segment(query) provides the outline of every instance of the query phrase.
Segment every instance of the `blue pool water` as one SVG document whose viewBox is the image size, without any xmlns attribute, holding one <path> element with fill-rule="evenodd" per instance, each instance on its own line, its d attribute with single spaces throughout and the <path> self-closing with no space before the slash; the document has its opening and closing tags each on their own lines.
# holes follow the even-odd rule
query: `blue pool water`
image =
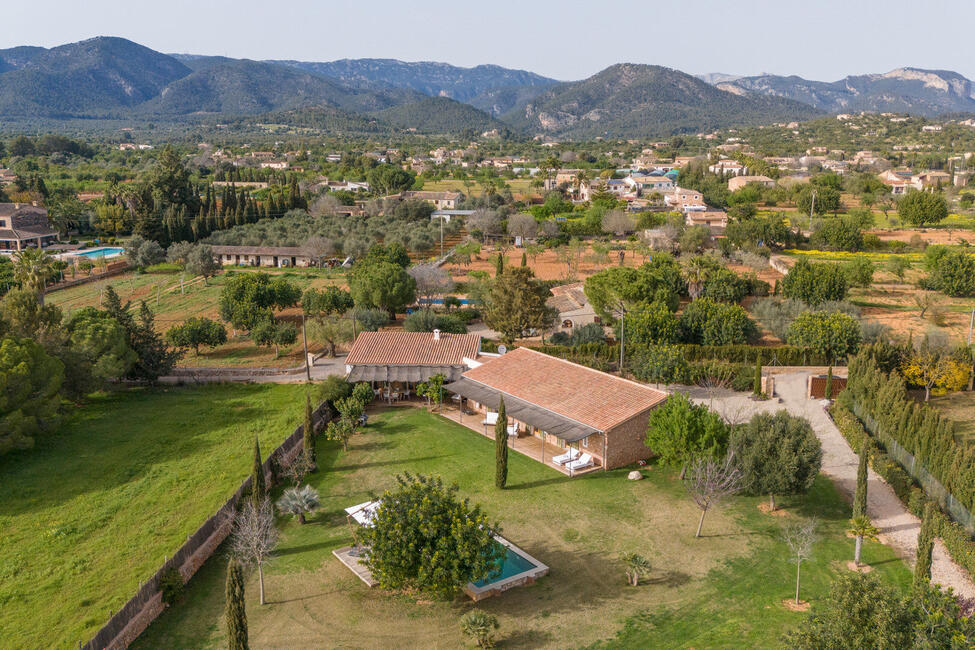
<svg viewBox="0 0 975 650">
<path fill-rule="evenodd" d="M 480 580 L 474 581 L 473 585 L 480 588 L 535 568 L 536 565 L 510 548 L 506 548 L 506 553 L 499 570 Z"/>
<path fill-rule="evenodd" d="M 436 298 L 427 300 L 422 298 L 418 300 L 418 304 L 427 304 L 429 301 L 429 304 L 442 305 L 444 304 L 444 300 L 441 298 Z M 469 300 L 465 298 L 461 298 L 459 301 L 461 305 L 466 305 L 470 304 Z"/>
<path fill-rule="evenodd" d="M 78 255 L 91 259 L 112 256 L 118 255 L 124 252 L 123 248 L 102 247 L 104 248 L 99 248 L 80 253 Z"/>
</svg>

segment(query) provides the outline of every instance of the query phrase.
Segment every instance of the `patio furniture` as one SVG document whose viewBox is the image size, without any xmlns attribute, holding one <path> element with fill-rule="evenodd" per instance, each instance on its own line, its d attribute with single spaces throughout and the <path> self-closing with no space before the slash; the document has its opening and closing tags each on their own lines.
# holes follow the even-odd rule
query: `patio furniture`
<svg viewBox="0 0 975 650">
<path fill-rule="evenodd" d="M 513 424 L 509 425 L 508 424 L 507 431 L 509 436 L 519 437 L 518 436 L 518 430 L 517 425 Z"/>
<path fill-rule="evenodd" d="M 591 455 L 587 453 L 581 455 L 578 459 L 566 463 L 565 467 L 572 472 L 593 466 L 593 459 Z"/>
<path fill-rule="evenodd" d="M 481 424 L 488 425 L 496 425 L 498 417 L 498 412 L 488 412 L 485 417 Z"/>
<path fill-rule="evenodd" d="M 570 448 L 564 453 L 553 457 L 551 461 L 559 465 L 564 465 L 579 458 L 580 453 L 578 449 Z"/>
</svg>

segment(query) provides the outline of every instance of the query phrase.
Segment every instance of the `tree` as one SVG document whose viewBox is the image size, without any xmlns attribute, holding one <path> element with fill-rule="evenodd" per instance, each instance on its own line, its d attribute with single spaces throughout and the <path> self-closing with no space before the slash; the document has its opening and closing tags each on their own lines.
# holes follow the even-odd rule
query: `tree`
<svg viewBox="0 0 975 650">
<path fill-rule="evenodd" d="M 388 324 L 390 319 L 388 312 L 380 309 L 357 309 L 355 312 L 355 319 L 362 327 L 366 331 L 377 331 L 382 327 Z"/>
<path fill-rule="evenodd" d="M 968 297 L 975 296 L 975 256 L 959 249 L 958 251 L 948 251 L 937 260 L 934 270 L 929 279 L 930 285 L 948 295 L 955 297 Z"/>
<path fill-rule="evenodd" d="M 646 347 L 638 348 L 628 364 L 637 379 L 658 384 L 681 383 L 685 381 L 688 373 L 688 364 L 681 349 L 676 346 L 666 345 L 654 345 Z"/>
<path fill-rule="evenodd" d="M 501 334 L 503 340 L 509 344 L 515 339 L 533 330 L 542 332 L 551 325 L 557 315 L 556 311 L 547 305 L 546 301 L 550 294 L 542 284 L 536 280 L 531 270 L 526 267 L 514 267 L 494 279 L 483 315 L 485 324 Z"/>
<path fill-rule="evenodd" d="M 840 266 L 827 263 L 813 263 L 800 258 L 781 281 L 780 286 L 784 296 L 802 301 L 810 305 L 814 306 L 830 301 L 841 301 L 845 299 L 848 291 L 848 279 Z"/>
<path fill-rule="evenodd" d="M 969 381 L 970 364 L 962 363 L 950 355 L 947 349 L 926 336 L 919 346 L 913 350 L 904 362 L 900 370 L 906 381 L 925 388 L 925 402 L 929 401 L 931 393 L 940 394 L 961 390 Z"/>
<path fill-rule="evenodd" d="M 273 346 L 275 351 L 275 359 L 278 359 L 280 355 L 280 347 L 292 345 L 297 341 L 297 330 L 296 326 L 290 323 L 282 322 L 278 322 L 274 320 L 265 320 L 254 326 L 250 333 L 252 339 L 258 346 Z"/>
<path fill-rule="evenodd" d="M 296 517 L 301 525 L 306 524 L 306 514 L 311 513 L 320 507 L 320 503 L 319 492 L 309 485 L 299 488 L 297 487 L 286 489 L 277 503 L 279 511 Z"/>
<path fill-rule="evenodd" d="M 406 474 L 397 477 L 397 488 L 384 492 L 372 520 L 372 526 L 358 529 L 359 542 L 370 549 L 364 562 L 383 589 L 412 589 L 444 596 L 452 594 L 468 582 L 486 577 L 498 568 L 507 550 L 493 539 L 500 531 L 497 524 L 490 522 L 479 506 L 457 497 L 457 485 L 445 486 L 439 477 Z"/>
<path fill-rule="evenodd" d="M 124 305 L 110 284 L 105 290 L 103 300 L 106 312 L 121 325 L 126 333 L 127 344 L 136 354 L 137 360 L 128 373 L 129 378 L 144 380 L 153 385 L 159 377 L 168 374 L 183 355 L 180 349 L 170 349 L 166 344 L 162 335 L 156 331 L 153 312 L 144 300 L 140 303 L 138 319 L 134 318 L 130 311 L 131 304 L 127 301 Z"/>
<path fill-rule="evenodd" d="M 631 586 L 638 586 L 640 578 L 648 576 L 651 571 L 651 563 L 644 556 L 634 553 L 625 553 L 620 557 L 624 564 L 627 584 Z"/>
<path fill-rule="evenodd" d="M 469 232 L 473 233 L 476 231 L 488 235 L 497 235 L 502 232 L 501 228 L 502 222 L 500 215 L 494 210 L 486 209 L 476 209 L 474 213 L 466 217 L 465 224 Z"/>
<path fill-rule="evenodd" d="M 601 222 L 602 230 L 607 233 L 622 236 L 635 230 L 636 226 L 636 221 L 633 216 L 620 210 L 608 210 L 603 214 Z"/>
<path fill-rule="evenodd" d="M 160 263 L 166 259 L 165 251 L 157 241 L 151 239 L 147 240 L 137 234 L 130 239 L 125 248 L 125 254 L 134 267 L 140 271 L 150 266 Z"/>
<path fill-rule="evenodd" d="M 345 418 L 339 418 L 329 422 L 326 428 L 326 439 L 341 442 L 344 451 L 348 451 L 348 441 L 355 432 L 355 426 Z"/>
<path fill-rule="evenodd" d="M 783 535 L 784 540 L 791 550 L 797 566 L 796 581 L 795 604 L 799 604 L 801 569 L 802 562 L 811 558 L 814 544 L 818 539 L 817 528 L 819 523 L 814 517 L 803 522 L 787 526 Z"/>
<path fill-rule="evenodd" d="M 417 385 L 416 391 L 417 395 L 427 397 L 427 404 L 434 403 L 439 409 L 443 400 L 443 386 L 446 380 L 444 374 L 438 374 L 429 378 L 428 380 Z"/>
<path fill-rule="evenodd" d="M 852 261 L 844 266 L 844 270 L 847 276 L 849 286 L 864 287 L 869 288 L 873 282 L 873 277 L 876 269 L 874 264 L 866 257 L 859 256 Z"/>
<path fill-rule="evenodd" d="M 897 205 L 897 211 L 903 220 L 915 226 L 920 227 L 927 223 L 938 223 L 948 216 L 948 206 L 943 196 L 938 193 L 916 190 L 911 189 L 900 200 Z"/>
<path fill-rule="evenodd" d="M 810 348 L 834 362 L 854 353 L 858 350 L 862 340 L 860 324 L 855 318 L 838 311 L 807 311 L 797 316 L 788 327 L 787 342 L 794 346 Z"/>
<path fill-rule="evenodd" d="M 758 413 L 747 423 L 734 429 L 731 434 L 728 446 L 735 451 L 742 474 L 742 489 L 747 495 L 769 495 L 770 511 L 775 509 L 775 494 L 786 495 L 805 493 L 810 489 L 820 469 L 822 460 L 822 447 L 806 419 L 790 415 L 787 411 L 781 410 L 775 414 Z"/>
<path fill-rule="evenodd" d="M 679 320 L 667 306 L 658 302 L 653 303 L 639 303 L 627 312 L 625 320 L 625 337 L 627 345 L 672 344 L 680 342 L 681 334 Z M 616 337 L 620 338 L 620 326 L 618 322 L 616 326 Z"/>
<path fill-rule="evenodd" d="M 923 514 L 917 542 L 916 559 L 913 574 L 913 587 L 918 588 L 929 582 L 931 578 L 932 555 L 937 524 L 935 518 L 936 511 L 934 502 L 928 500 L 924 505 Z"/>
<path fill-rule="evenodd" d="M 762 358 L 760 353 L 756 357 L 756 363 L 753 378 L 753 382 L 752 391 L 754 395 L 758 396 L 763 393 L 762 380 Z"/>
<path fill-rule="evenodd" d="M 814 228 L 810 237 L 810 243 L 813 247 L 830 250 L 854 252 L 860 251 L 864 245 L 863 231 L 858 220 L 848 218 L 828 218 L 818 222 Z"/>
<path fill-rule="evenodd" d="M 227 343 L 227 332 L 223 325 L 207 318 L 192 317 L 182 324 L 172 327 L 166 332 L 165 339 L 170 346 L 177 348 L 193 348 L 196 355 L 200 353 L 199 349 L 202 344 L 212 348 Z"/>
<path fill-rule="evenodd" d="M 219 302 L 219 314 L 223 320 L 230 323 L 235 329 L 250 330 L 261 322 L 271 320 L 275 309 L 284 309 L 296 305 L 301 297 L 301 292 L 297 287 L 282 277 L 273 278 L 266 272 L 238 274 L 228 279 L 221 290 Z"/>
<path fill-rule="evenodd" d="M 128 346 L 125 329 L 106 312 L 90 307 L 86 307 L 73 314 L 66 326 L 69 347 L 73 354 L 71 373 L 73 382 L 78 384 L 74 393 L 83 394 L 96 390 L 110 380 L 121 378 L 127 374 L 138 360 L 137 354 Z"/>
<path fill-rule="evenodd" d="M 186 269 L 192 276 L 202 276 L 204 281 L 204 285 L 208 285 L 208 278 L 214 276 L 221 267 L 211 246 L 206 244 L 199 244 L 193 248 L 186 258 Z"/>
<path fill-rule="evenodd" d="M 354 267 L 349 278 L 350 288 L 356 307 L 382 309 L 392 317 L 416 299 L 416 282 L 402 266 L 389 262 L 362 262 Z"/>
<path fill-rule="evenodd" d="M 674 393 L 661 405 L 651 411 L 645 443 L 657 457 L 660 464 L 674 468 L 685 467 L 695 458 L 704 457 L 721 458 L 727 449 L 729 432 L 728 428 L 718 415 L 703 405 L 694 405 L 683 393 Z"/>
<path fill-rule="evenodd" d="M 316 459 L 315 440 L 315 430 L 313 412 L 310 394 L 306 394 L 305 416 L 303 426 L 303 454 L 305 458 L 314 463 Z"/>
<path fill-rule="evenodd" d="M 869 518 L 865 515 L 853 516 L 849 523 L 848 533 L 855 537 L 855 542 L 854 563 L 857 567 L 861 566 L 862 545 L 864 540 L 877 541 L 877 537 L 879 530 L 873 526 Z"/>
<path fill-rule="evenodd" d="M 826 379 L 825 392 L 824 396 L 826 400 L 832 400 L 834 396 L 833 367 L 829 366 L 827 375 Z"/>
<path fill-rule="evenodd" d="M 353 322 L 348 318 L 337 316 L 325 316 L 311 320 L 307 327 L 307 336 L 311 339 L 325 344 L 328 357 L 335 357 L 337 346 L 342 343 L 352 342 L 353 338 Z M 385 318 L 385 312 L 381 312 Z"/>
<path fill-rule="evenodd" d="M 811 209 L 814 214 L 821 215 L 839 210 L 840 205 L 840 192 L 832 187 L 819 187 L 815 188 L 816 194 L 815 202 L 813 206 L 812 194 L 813 188 L 807 185 L 799 191 L 795 199 L 795 203 L 799 212 L 808 216 Z"/>
<path fill-rule="evenodd" d="M 260 501 L 246 501 L 241 507 L 238 513 L 234 516 L 231 535 L 231 554 L 242 564 L 256 567 L 259 575 L 260 605 L 266 605 L 264 575 L 263 568 L 270 560 L 278 539 L 278 532 L 275 527 L 273 511 L 269 499 L 264 495 Z"/>
<path fill-rule="evenodd" d="M 410 266 L 411 262 L 409 253 L 402 243 L 398 242 L 393 242 L 385 245 L 381 244 L 375 244 L 370 247 L 365 257 L 362 261 L 366 263 L 387 262 L 395 264 L 405 269 Z"/>
<path fill-rule="evenodd" d="M 239 561 L 232 556 L 228 561 L 227 576 L 225 590 L 225 621 L 227 629 L 228 645 L 229 650 L 248 650 L 248 633 L 245 600 L 244 595 L 245 586 L 242 568 Z"/>
<path fill-rule="evenodd" d="M 491 614 L 475 609 L 465 614 L 461 619 L 461 627 L 464 634 L 474 639 L 479 648 L 490 648 L 494 647 L 493 636 L 494 631 L 499 628 L 499 623 L 497 617 Z"/>
<path fill-rule="evenodd" d="M 37 296 L 37 302 L 43 306 L 46 283 L 55 275 L 54 260 L 47 252 L 40 249 L 28 248 L 17 252 L 14 258 L 13 274 L 14 280 L 20 284 L 24 289 L 31 291 Z"/>
<path fill-rule="evenodd" d="M 740 305 L 718 302 L 708 298 L 700 298 L 686 306 L 679 320 L 684 342 L 707 345 L 729 345 L 746 343 L 756 337 L 758 332 L 756 325 Z"/>
<path fill-rule="evenodd" d="M 586 279 L 584 289 L 586 295 L 597 314 L 608 324 L 614 323 L 620 314 L 620 306 L 631 306 L 640 302 L 660 302 L 669 306 L 675 312 L 679 304 L 679 297 L 688 290 L 681 274 L 681 267 L 668 254 L 654 255 L 653 260 L 637 268 L 614 266 L 599 272 Z"/>
<path fill-rule="evenodd" d="M 3 338 L 0 342 L 0 455 L 11 451 L 32 448 L 36 435 L 52 430 L 56 423 L 60 401 L 59 395 L 65 372 L 63 363 L 55 357 L 48 355 L 40 344 L 29 339 Z"/>
<path fill-rule="evenodd" d="M 697 458 L 690 464 L 687 483 L 685 485 L 693 500 L 701 511 L 701 515 L 695 535 L 696 539 L 700 537 L 705 517 L 710 508 L 717 505 L 724 499 L 737 493 L 741 486 L 741 472 L 735 465 L 733 461 L 733 452 L 729 452 L 723 461 L 718 461 L 712 455 L 707 455 Z"/>
<path fill-rule="evenodd" d="M 496 465 L 496 474 L 495 479 L 496 487 L 500 489 L 505 489 L 507 480 L 508 450 L 508 426 L 503 397 L 502 397 L 499 404 L 497 421 L 495 427 Z"/>
<path fill-rule="evenodd" d="M 408 270 L 408 274 L 414 279 L 416 286 L 416 295 L 424 299 L 427 305 L 431 305 L 434 297 L 449 292 L 453 287 L 453 281 L 447 271 L 440 266 L 432 263 L 416 264 Z"/>
<path fill-rule="evenodd" d="M 519 238 L 523 243 L 527 240 L 535 238 L 538 234 L 539 230 L 539 224 L 531 214 L 519 213 L 509 217 L 508 222 L 508 234 L 515 238 Z"/>
<path fill-rule="evenodd" d="M 860 448 L 858 456 L 858 466 L 855 492 L 852 509 L 853 518 L 867 515 L 868 477 L 868 460 L 871 442 L 868 436 L 865 433 L 860 443 Z"/>
<path fill-rule="evenodd" d="M 415 174 L 403 169 L 397 165 L 387 164 L 384 163 L 372 168 L 367 175 L 367 180 L 371 186 L 384 195 L 387 195 L 404 191 L 412 187 L 415 181 Z"/>
<path fill-rule="evenodd" d="M 902 281 L 904 280 L 905 274 L 911 265 L 909 261 L 903 257 L 895 255 L 893 255 L 888 258 L 886 265 L 886 270 Z"/>
</svg>

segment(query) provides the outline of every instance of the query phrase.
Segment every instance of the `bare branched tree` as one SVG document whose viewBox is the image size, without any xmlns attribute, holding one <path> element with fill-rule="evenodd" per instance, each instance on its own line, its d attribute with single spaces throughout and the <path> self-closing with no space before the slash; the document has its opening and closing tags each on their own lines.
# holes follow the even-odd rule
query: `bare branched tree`
<svg viewBox="0 0 975 650">
<path fill-rule="evenodd" d="M 709 401 L 709 408 L 713 408 L 714 400 L 719 391 L 731 389 L 734 372 L 733 368 L 729 365 L 714 363 L 710 363 L 704 370 L 697 383 L 700 387 L 704 388 L 708 395 Z"/>
<path fill-rule="evenodd" d="M 428 306 L 433 297 L 449 292 L 453 287 L 453 281 L 449 273 L 441 267 L 431 263 L 416 264 L 408 270 L 409 275 L 416 281 L 416 294 L 427 301 Z"/>
<path fill-rule="evenodd" d="M 532 239 L 538 235 L 539 229 L 539 224 L 531 214 L 519 213 L 508 218 L 508 234 L 514 237 L 521 238 L 522 241 Z"/>
<path fill-rule="evenodd" d="M 813 517 L 803 522 L 787 526 L 782 536 L 792 551 L 797 566 L 795 604 L 799 605 L 801 566 L 802 562 L 811 558 L 813 547 L 819 536 L 817 532 L 818 520 Z"/>
<path fill-rule="evenodd" d="M 330 239 L 326 237 L 316 235 L 308 238 L 302 246 L 303 251 L 318 262 L 325 257 L 329 257 L 335 254 L 336 250 L 334 242 Z"/>
<path fill-rule="evenodd" d="M 297 488 L 304 480 L 307 474 L 314 470 L 315 464 L 303 450 L 298 452 L 292 460 L 281 468 L 282 473 Z"/>
<path fill-rule="evenodd" d="M 278 540 L 278 532 L 275 527 L 273 510 L 270 500 L 266 498 L 257 506 L 248 499 L 233 519 L 233 525 L 231 535 L 231 554 L 242 564 L 256 567 L 259 575 L 260 595 L 260 605 L 266 604 L 263 568 L 270 561 L 273 550 Z"/>
<path fill-rule="evenodd" d="M 465 224 L 469 231 L 479 230 L 486 235 L 494 235 L 501 234 L 501 216 L 497 211 L 483 208 L 476 210 L 466 218 Z"/>
<path fill-rule="evenodd" d="M 602 229 L 606 233 L 620 236 L 634 231 L 636 227 L 636 219 L 631 215 L 619 210 L 609 210 L 603 215 L 601 223 Z"/>
<path fill-rule="evenodd" d="M 742 473 L 735 464 L 733 458 L 733 452 L 729 452 L 724 459 L 720 461 L 710 457 L 699 458 L 692 462 L 688 471 L 688 479 L 685 485 L 694 502 L 702 511 L 695 537 L 700 537 L 705 517 L 709 509 L 719 504 L 722 500 L 739 492 L 741 488 Z"/>
<path fill-rule="evenodd" d="M 317 217 L 334 215 L 342 205 L 341 201 L 334 194 L 328 193 L 324 193 L 312 203 L 309 209 L 310 214 Z"/>
</svg>

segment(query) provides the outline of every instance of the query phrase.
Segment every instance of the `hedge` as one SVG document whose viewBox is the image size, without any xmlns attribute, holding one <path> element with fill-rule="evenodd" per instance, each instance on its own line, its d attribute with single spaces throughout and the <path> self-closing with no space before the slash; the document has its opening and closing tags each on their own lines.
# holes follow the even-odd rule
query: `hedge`
<svg viewBox="0 0 975 650">
<path fill-rule="evenodd" d="M 869 456 L 871 468 L 891 486 L 897 496 L 913 515 L 921 517 L 924 505 L 929 500 L 910 475 L 879 446 L 874 444 Z M 938 534 L 953 560 L 967 570 L 971 575 L 975 575 L 975 542 L 961 526 L 952 520 L 939 508 L 936 512 Z M 868 433 L 859 420 L 852 411 L 852 395 L 845 389 L 831 408 L 831 414 L 837 427 L 854 451 L 859 453 L 859 446 Z"/>
<path fill-rule="evenodd" d="M 688 362 L 703 361 L 720 361 L 753 365 L 760 355 L 764 365 L 800 366 L 823 366 L 830 365 L 830 361 L 824 356 L 808 348 L 793 346 L 770 347 L 750 345 L 733 345 L 713 346 L 690 344 L 676 344 Z M 619 343 L 592 343 L 578 346 L 532 346 L 532 349 L 556 356 L 569 358 L 575 356 L 595 357 L 607 361 L 619 360 Z M 627 356 L 636 351 L 637 345 L 628 345 Z M 488 350 L 486 345 L 481 348 Z"/>
</svg>

